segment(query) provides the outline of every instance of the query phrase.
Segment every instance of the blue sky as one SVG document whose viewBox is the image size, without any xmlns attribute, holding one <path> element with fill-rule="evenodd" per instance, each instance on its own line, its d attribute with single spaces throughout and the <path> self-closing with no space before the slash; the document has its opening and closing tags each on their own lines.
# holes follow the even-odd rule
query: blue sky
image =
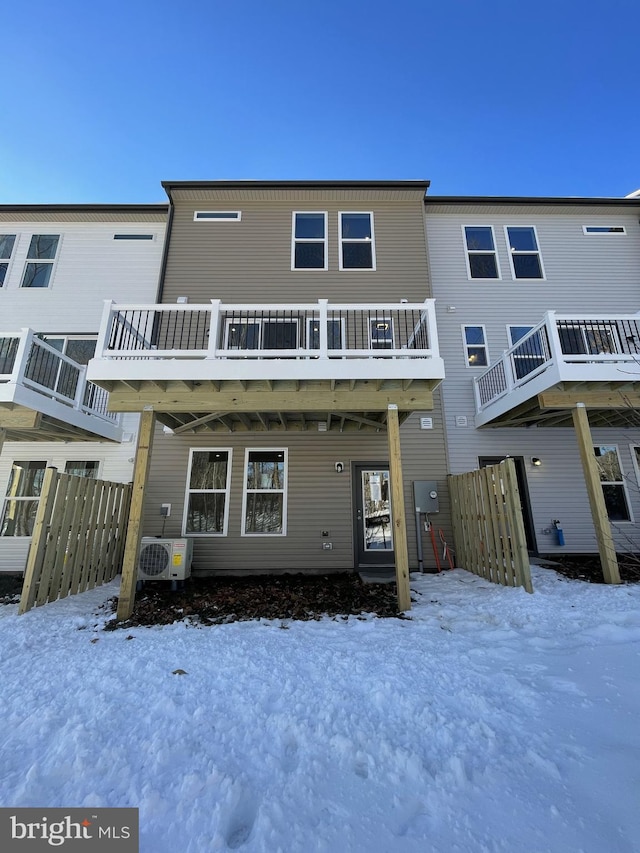
<svg viewBox="0 0 640 853">
<path fill-rule="evenodd" d="M 0 203 L 146 203 L 166 200 L 160 180 L 271 179 L 430 179 L 430 194 L 618 196 L 640 188 L 640 123 L 637 39 L 640 26 L 640 0 L 540 0 L 536 4 L 501 0 L 352 0 L 309 2 L 286 0 L 95 0 L 61 0 L 56 5 L 34 0 L 4 8 L 2 19 L 3 130 L 0 139 Z"/>
</svg>

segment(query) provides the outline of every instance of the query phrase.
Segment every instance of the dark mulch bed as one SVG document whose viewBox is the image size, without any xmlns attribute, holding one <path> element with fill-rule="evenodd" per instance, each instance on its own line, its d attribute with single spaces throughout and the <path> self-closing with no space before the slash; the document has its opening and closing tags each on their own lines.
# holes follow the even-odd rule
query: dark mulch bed
<svg viewBox="0 0 640 853">
<path fill-rule="evenodd" d="M 169 624 L 186 618 L 199 624 L 208 625 L 255 619 L 284 620 L 314 620 L 326 615 L 335 617 L 371 613 L 381 617 L 398 617 L 395 584 L 365 584 L 355 572 L 323 576 L 287 575 L 271 576 L 199 578 L 189 578 L 182 590 L 172 591 L 168 583 L 148 583 L 137 595 L 132 618 L 124 622 L 108 621 L 104 627 L 109 630 L 125 627 Z M 110 603 L 114 611 L 118 605 L 114 598 Z"/>
<path fill-rule="evenodd" d="M 553 564 L 552 568 L 560 574 L 572 579 L 595 583 L 604 583 L 599 555 L 560 555 L 554 554 L 547 557 Z M 621 580 L 628 583 L 640 583 L 640 554 L 626 554 L 617 554 Z"/>
</svg>

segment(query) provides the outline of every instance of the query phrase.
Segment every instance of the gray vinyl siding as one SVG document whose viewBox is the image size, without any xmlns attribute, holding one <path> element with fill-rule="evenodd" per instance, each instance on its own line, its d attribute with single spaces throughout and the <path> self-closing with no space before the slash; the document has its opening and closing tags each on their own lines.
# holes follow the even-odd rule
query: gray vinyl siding
<svg viewBox="0 0 640 853">
<path fill-rule="evenodd" d="M 169 304 L 186 295 L 191 303 L 206 303 L 214 297 L 230 303 L 300 303 L 326 298 L 338 302 L 369 302 L 422 301 L 430 296 L 422 194 L 378 191 L 302 192 L 243 190 L 208 195 L 203 189 L 193 198 L 176 202 L 161 301 Z M 161 503 L 172 503 L 172 514 L 165 524 L 165 536 L 181 536 L 190 447 L 233 447 L 228 536 L 194 537 L 194 573 L 238 573 L 263 571 L 322 572 L 354 569 L 352 464 L 358 462 L 388 462 L 387 433 L 357 432 L 317 432 L 314 424 L 306 431 L 245 432 L 172 436 L 157 430 L 144 512 L 144 535 L 159 535 L 162 531 Z M 245 537 L 241 535 L 245 448 L 288 447 L 288 519 L 286 536 Z M 421 430 L 417 412 L 400 427 L 410 562 L 412 570 L 418 567 L 412 489 L 413 479 L 437 480 L 443 500 L 437 522 L 449 537 L 449 512 L 446 494 L 446 463 L 440 399 L 436 393 L 432 430 Z M 291 270 L 292 213 L 296 211 L 328 212 L 328 270 Z M 364 211 L 373 212 L 376 270 L 339 271 L 338 212 Z M 195 210 L 241 210 L 241 222 L 193 221 Z M 426 567 L 435 565 L 429 539 L 422 530 Z M 322 530 L 330 531 L 331 552 L 322 550 Z M 339 461 L 345 465 L 343 474 L 335 474 L 335 463 Z"/>
<path fill-rule="evenodd" d="M 532 209 L 506 213 L 488 205 L 484 213 L 476 203 L 471 214 L 461 208 L 449 213 L 427 211 L 427 229 L 433 294 L 436 299 L 440 350 L 445 362 L 446 378 L 442 386 L 445 411 L 448 453 L 452 474 L 477 468 L 479 456 L 523 456 L 538 550 L 542 553 L 595 552 L 597 547 L 574 431 L 566 428 L 474 428 L 473 378 L 485 369 L 466 367 L 461 327 L 465 325 L 485 325 L 490 364 L 508 348 L 507 325 L 534 325 L 541 321 L 546 311 L 553 310 L 600 315 L 608 313 L 636 313 L 640 308 L 640 233 L 637 214 L 614 209 L 578 209 L 557 214 Z M 512 280 L 503 225 L 535 225 L 547 280 L 543 281 Z M 468 280 L 462 225 L 493 225 L 503 280 Z M 633 518 L 640 523 L 640 493 L 629 445 L 640 441 L 640 429 L 592 429 L 594 443 L 618 446 Z M 614 524 L 615 545 L 621 550 L 640 549 L 639 524 Z M 582 225 L 625 225 L 626 236 L 585 236 Z M 544 533 L 556 518 L 562 522 L 566 545 L 558 546 L 554 532 Z M 529 464 L 532 455 L 543 460 L 539 469 Z M 458 426 L 460 417 L 467 418 L 467 426 Z"/>
<path fill-rule="evenodd" d="M 170 436 L 158 427 L 154 441 L 152 467 L 145 498 L 143 536 L 161 535 L 163 524 L 160 509 L 162 503 L 172 503 L 171 516 L 165 521 L 164 536 L 181 537 L 189 454 L 191 448 L 232 448 L 232 464 L 228 536 L 194 537 L 194 573 L 253 573 L 261 571 L 324 572 L 354 569 L 352 486 L 351 464 L 358 462 L 386 463 L 389 459 L 386 434 L 361 433 L 283 432 Z M 246 448 L 288 448 L 288 511 L 287 536 L 242 537 L 242 501 L 245 452 Z M 412 571 L 418 568 L 412 487 L 413 479 L 437 480 L 441 496 L 441 511 L 433 522 L 449 536 L 449 508 L 446 493 L 446 463 L 443 450 L 442 418 L 438 407 L 428 415 L 433 418 L 433 430 L 421 430 L 417 412 L 401 426 L 402 457 L 410 564 Z M 425 566 L 435 566 L 431 545 L 426 533 L 422 531 Z M 331 551 L 322 550 L 322 530 L 330 532 Z M 337 461 L 344 462 L 344 472 L 338 475 L 334 469 Z"/>
<path fill-rule="evenodd" d="M 428 288 L 422 200 L 401 201 L 387 200 L 325 202 L 318 198 L 305 201 L 299 200 L 179 203 L 175 208 L 162 300 L 167 303 L 175 302 L 179 296 L 188 296 L 191 303 L 206 303 L 214 297 L 227 302 L 316 302 L 320 297 L 336 301 L 421 301 L 429 296 Z M 328 270 L 291 270 L 292 211 L 328 211 Z M 377 270 L 339 270 L 338 211 L 373 211 Z M 193 221 L 194 210 L 242 210 L 241 222 Z"/>
</svg>

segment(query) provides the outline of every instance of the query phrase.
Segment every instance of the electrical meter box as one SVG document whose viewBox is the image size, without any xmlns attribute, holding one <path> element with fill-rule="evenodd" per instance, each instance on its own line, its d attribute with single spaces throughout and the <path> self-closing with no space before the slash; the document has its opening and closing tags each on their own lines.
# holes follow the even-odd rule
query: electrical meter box
<svg viewBox="0 0 640 853">
<path fill-rule="evenodd" d="M 438 486 L 437 481 L 413 481 L 414 503 L 415 510 L 425 514 L 430 514 L 439 512 L 439 503 Z"/>
</svg>

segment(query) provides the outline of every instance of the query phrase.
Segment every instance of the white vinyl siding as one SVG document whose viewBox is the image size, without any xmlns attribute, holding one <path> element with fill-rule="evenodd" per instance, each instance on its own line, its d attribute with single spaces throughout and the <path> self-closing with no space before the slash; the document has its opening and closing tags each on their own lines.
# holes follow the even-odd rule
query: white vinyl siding
<svg viewBox="0 0 640 853">
<path fill-rule="evenodd" d="M 614 213 L 607 208 L 562 209 L 474 204 L 455 206 L 443 205 L 433 212 L 426 206 L 430 274 L 436 305 L 440 348 L 447 376 L 441 388 L 446 412 L 448 456 L 452 474 L 476 469 L 479 456 L 520 456 L 524 457 L 537 546 L 541 554 L 597 553 L 598 548 L 575 433 L 572 427 L 475 429 L 473 377 L 483 371 L 469 370 L 461 354 L 460 324 L 483 324 L 490 344 L 489 363 L 508 347 L 507 326 L 536 326 L 548 310 L 598 317 L 605 307 L 608 313 L 635 313 L 638 309 L 638 271 L 640 267 L 640 239 L 610 240 L 585 239 L 581 225 L 611 221 L 624 225 L 629 235 L 638 229 L 638 210 Z M 547 280 L 538 280 L 534 287 L 507 287 L 497 281 L 483 282 L 481 287 L 470 286 L 461 243 L 461 226 L 493 224 L 498 255 L 503 269 L 509 270 L 505 225 L 535 225 L 543 255 Z M 640 445 L 640 432 L 636 429 L 610 429 L 592 426 L 593 444 L 618 446 L 622 470 L 634 473 L 631 445 Z M 619 551 L 640 550 L 640 530 L 623 523 L 618 530 L 613 523 L 614 540 Z M 640 519 L 640 486 L 627 488 L 632 517 Z M 551 521 L 560 519 L 567 544 L 559 547 Z M 542 458 L 543 465 L 535 468 L 529 464 L 531 457 Z M 455 311 L 449 313 L 446 306 L 455 306 Z"/>
</svg>

